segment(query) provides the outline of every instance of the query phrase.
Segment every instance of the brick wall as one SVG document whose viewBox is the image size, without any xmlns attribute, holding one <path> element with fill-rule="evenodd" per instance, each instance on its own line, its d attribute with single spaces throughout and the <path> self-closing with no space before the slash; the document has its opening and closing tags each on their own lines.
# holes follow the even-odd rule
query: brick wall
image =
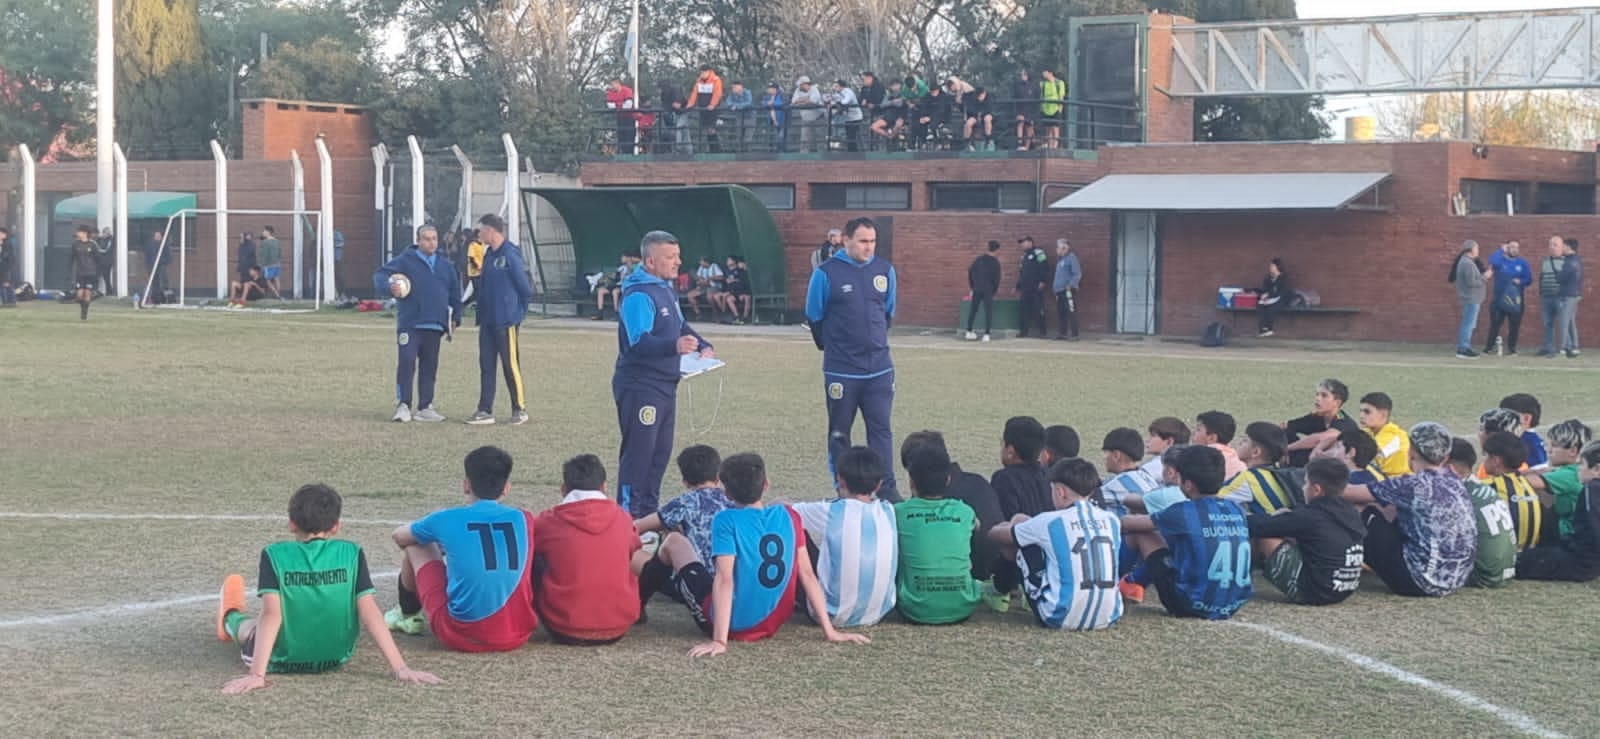
<svg viewBox="0 0 1600 739">
<path fill-rule="evenodd" d="M 1172 52 L 1174 26 L 1193 25 L 1192 19 L 1160 12 L 1149 15 L 1149 27 L 1146 39 L 1148 57 L 1146 130 L 1145 140 L 1152 143 L 1189 142 L 1194 141 L 1194 98 L 1171 98 L 1160 90 L 1172 88 L 1173 59 Z"/>
</svg>

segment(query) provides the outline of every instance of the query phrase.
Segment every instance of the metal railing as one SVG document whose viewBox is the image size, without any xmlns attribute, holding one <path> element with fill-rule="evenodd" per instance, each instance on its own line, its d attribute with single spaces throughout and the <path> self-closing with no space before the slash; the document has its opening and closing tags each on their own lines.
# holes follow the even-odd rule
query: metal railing
<svg viewBox="0 0 1600 739">
<path fill-rule="evenodd" d="M 677 157 L 711 154 L 849 153 L 899 151 L 983 151 L 1043 149 L 1087 150 L 1111 143 L 1138 142 L 1143 138 L 1139 112 L 1135 107 L 1082 102 L 994 99 L 980 107 L 953 103 L 930 107 L 925 101 L 904 106 L 834 105 L 760 106 L 739 110 L 724 108 L 605 110 L 592 111 L 588 150 L 591 156 L 607 157 L 643 155 Z M 1054 106 L 1055 115 L 1045 115 L 1045 106 Z"/>
</svg>

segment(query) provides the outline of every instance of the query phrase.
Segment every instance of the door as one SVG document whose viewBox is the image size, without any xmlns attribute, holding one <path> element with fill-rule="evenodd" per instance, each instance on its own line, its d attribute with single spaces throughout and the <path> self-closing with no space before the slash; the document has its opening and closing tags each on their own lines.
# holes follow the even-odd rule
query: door
<svg viewBox="0 0 1600 739">
<path fill-rule="evenodd" d="M 1117 332 L 1150 335 L 1156 332 L 1157 289 L 1156 284 L 1156 218 L 1152 211 L 1119 211 L 1114 214 L 1115 250 L 1115 327 Z"/>
</svg>

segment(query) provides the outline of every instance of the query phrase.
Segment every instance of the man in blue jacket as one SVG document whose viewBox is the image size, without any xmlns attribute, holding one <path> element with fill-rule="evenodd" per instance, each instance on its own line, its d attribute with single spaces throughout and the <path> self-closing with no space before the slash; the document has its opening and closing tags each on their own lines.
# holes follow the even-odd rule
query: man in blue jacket
<svg viewBox="0 0 1600 739">
<path fill-rule="evenodd" d="M 496 422 L 492 413 L 497 385 L 496 374 L 497 365 L 504 374 L 512 406 L 511 425 L 520 425 L 527 422 L 524 386 L 520 368 L 518 334 L 532 295 L 531 283 L 520 247 L 507 239 L 504 220 L 493 214 L 482 216 L 479 222 L 480 239 L 486 246 L 477 288 L 476 309 L 479 332 L 480 396 L 477 410 L 465 423 L 472 425 L 487 425 Z"/>
<path fill-rule="evenodd" d="M 387 292 L 396 298 L 398 359 L 396 375 L 397 405 L 393 422 L 440 422 L 446 419 L 433 406 L 441 339 L 447 330 L 460 325 L 461 293 L 453 265 L 438 252 L 439 240 L 435 227 L 429 225 L 418 228 L 416 244 L 373 272 L 373 287 L 380 293 Z M 401 286 L 390 283 L 391 276 L 404 275 L 410 281 L 410 292 L 403 296 Z M 416 395 L 412 387 L 414 374 L 416 379 Z"/>
<path fill-rule="evenodd" d="M 1057 340 L 1067 340 L 1076 341 L 1079 333 L 1075 302 L 1083 273 L 1079 260 L 1067 239 L 1058 239 L 1057 246 L 1058 259 L 1051 290 L 1055 294 L 1058 323 Z"/>
<path fill-rule="evenodd" d="M 1503 322 L 1509 327 L 1505 341 L 1505 354 L 1515 356 L 1524 309 L 1524 293 L 1532 278 L 1530 265 L 1520 254 L 1520 243 L 1511 239 L 1489 259 L 1494 272 L 1490 310 L 1491 320 L 1483 354 L 1492 353 Z"/>
<path fill-rule="evenodd" d="M 876 227 L 870 217 L 850 220 L 844 228 L 845 247 L 814 270 L 807 290 L 806 312 L 814 342 L 823 353 L 823 374 L 828 414 L 828 451 L 830 482 L 836 481 L 835 466 L 837 457 L 852 446 L 851 435 L 857 412 L 864 418 L 868 444 L 884 460 L 895 459 L 891 422 L 896 376 L 886 336 L 896 308 L 896 272 L 888 262 L 875 259 Z M 900 501 L 891 464 L 885 465 L 886 473 L 878 498 L 893 503 Z"/>
<path fill-rule="evenodd" d="M 612 385 L 622 439 L 617 479 L 619 504 L 636 520 L 657 512 L 659 505 L 659 489 L 673 449 L 676 392 L 680 379 L 680 356 L 695 353 L 710 359 L 714 349 L 683 318 L 673 284 L 681 267 L 681 251 L 676 237 L 664 231 L 651 231 L 644 236 L 640 246 L 641 267 L 624 279 L 618 329 L 618 351 Z"/>
</svg>

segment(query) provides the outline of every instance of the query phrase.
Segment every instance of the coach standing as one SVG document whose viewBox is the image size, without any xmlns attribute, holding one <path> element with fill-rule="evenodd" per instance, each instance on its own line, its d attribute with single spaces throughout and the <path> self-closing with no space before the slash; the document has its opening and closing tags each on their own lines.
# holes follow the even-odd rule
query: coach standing
<svg viewBox="0 0 1600 739">
<path fill-rule="evenodd" d="M 892 460 L 896 459 L 891 428 L 895 375 L 887 335 L 896 307 L 896 272 L 889 263 L 875 259 L 876 227 L 870 217 L 850 220 L 844 228 L 845 247 L 813 271 L 806 298 L 806 314 L 815 344 L 824 353 L 823 370 L 828 416 L 828 451 L 830 480 L 834 480 L 836 458 L 852 446 L 852 430 L 858 410 L 864 419 L 868 444 L 884 462 L 886 476 L 878 498 L 893 503 L 902 500 L 896 489 Z"/>
<path fill-rule="evenodd" d="M 480 396 L 477 410 L 465 423 L 472 425 L 487 425 L 496 422 L 492 413 L 497 382 L 495 375 L 497 366 L 503 371 L 512 405 L 511 425 L 527 423 L 524 386 L 520 369 L 518 334 L 532 295 L 531 284 L 520 247 L 506 238 L 504 220 L 493 214 L 482 216 L 479 222 L 480 239 L 486 245 L 477 290 L 477 323 L 479 331 Z"/>
<path fill-rule="evenodd" d="M 396 315 L 398 358 L 396 374 L 397 404 L 393 422 L 440 422 L 446 419 L 434 409 L 433 402 L 441 340 L 448 328 L 459 327 L 462 308 L 460 285 L 453 265 L 438 252 L 439 241 L 436 228 L 429 225 L 418 228 L 416 244 L 373 272 L 374 289 L 380 293 L 386 291 L 396 298 Z M 400 287 L 389 283 L 392 275 L 403 275 L 410 280 L 410 292 L 404 296 Z M 416 381 L 416 393 L 413 397 L 413 376 Z"/>
<path fill-rule="evenodd" d="M 619 502 L 635 520 L 657 512 L 660 485 L 672 453 L 675 424 L 675 400 L 680 377 L 680 356 L 695 353 L 710 359 L 714 348 L 690 327 L 682 316 L 674 286 L 681 264 L 681 251 L 676 237 L 664 231 L 651 231 L 644 236 L 640 245 L 641 266 L 623 281 L 618 330 L 618 352 L 612 384 L 622 441 L 617 480 Z"/>
</svg>

